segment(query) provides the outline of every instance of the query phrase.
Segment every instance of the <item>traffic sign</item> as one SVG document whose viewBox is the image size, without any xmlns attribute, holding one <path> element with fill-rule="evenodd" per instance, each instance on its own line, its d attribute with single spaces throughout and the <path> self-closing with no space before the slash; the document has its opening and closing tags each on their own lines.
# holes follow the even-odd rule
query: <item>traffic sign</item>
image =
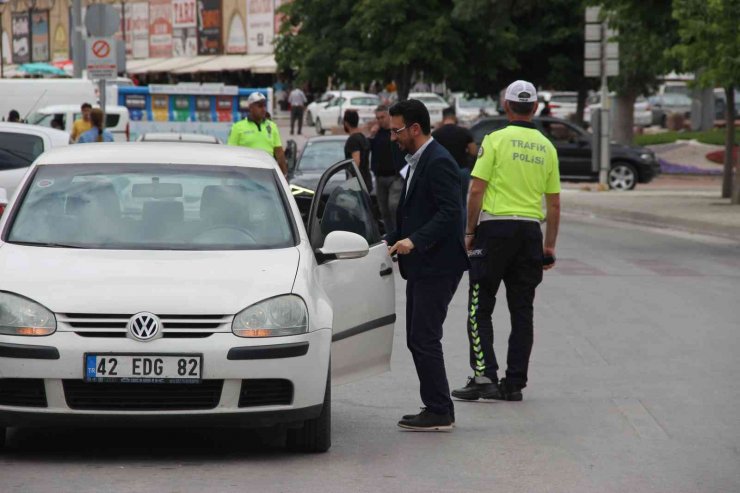
<svg viewBox="0 0 740 493">
<path fill-rule="evenodd" d="M 116 45 L 116 39 L 109 37 L 92 37 L 87 39 L 87 70 L 88 78 L 93 79 L 113 79 L 117 77 L 117 65 L 116 60 L 117 56 Z"/>
<path fill-rule="evenodd" d="M 101 37 L 107 37 L 112 36 L 120 29 L 120 14 L 112 5 L 97 3 L 88 6 L 86 12 L 84 22 L 90 36 Z"/>
</svg>

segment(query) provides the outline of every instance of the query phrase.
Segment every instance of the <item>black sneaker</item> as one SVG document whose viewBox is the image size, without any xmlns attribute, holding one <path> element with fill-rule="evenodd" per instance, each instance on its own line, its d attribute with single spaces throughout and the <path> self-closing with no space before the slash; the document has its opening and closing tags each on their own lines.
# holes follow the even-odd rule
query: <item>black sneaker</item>
<svg viewBox="0 0 740 493">
<path fill-rule="evenodd" d="M 406 421 L 411 420 L 415 418 L 421 414 L 421 413 L 417 414 L 412 414 L 404 415 L 402 416 L 402 420 Z M 450 413 L 451 420 L 453 427 L 455 424 L 455 416 L 453 411 L 452 413 Z M 426 407 L 421 407 L 421 412 L 422 412 L 426 411 Z"/>
<path fill-rule="evenodd" d="M 441 414 L 435 414 L 425 408 L 422 412 L 410 419 L 403 419 L 397 423 L 399 427 L 412 431 L 430 431 L 434 432 L 443 431 L 452 431 L 453 427 L 449 413 Z"/>
<path fill-rule="evenodd" d="M 462 388 L 456 389 L 451 392 L 452 396 L 459 399 L 472 401 L 480 399 L 501 399 L 501 396 L 499 386 L 487 377 L 482 376 L 478 377 L 469 377 L 466 385 Z"/>
<path fill-rule="evenodd" d="M 514 385 L 508 383 L 505 378 L 502 378 L 499 383 L 499 388 L 501 397 L 498 399 L 509 401 L 522 401 L 523 399 L 522 390 L 520 386 Z"/>
</svg>

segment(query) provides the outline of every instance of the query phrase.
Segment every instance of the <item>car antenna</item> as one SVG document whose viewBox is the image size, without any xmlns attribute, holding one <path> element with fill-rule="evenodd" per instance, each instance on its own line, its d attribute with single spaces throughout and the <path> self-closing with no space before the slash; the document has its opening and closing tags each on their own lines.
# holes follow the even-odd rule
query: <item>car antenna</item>
<svg viewBox="0 0 740 493">
<path fill-rule="evenodd" d="M 27 121 L 27 119 L 30 114 L 37 106 L 48 90 L 44 90 L 37 100 L 36 101 L 25 115 L 23 119 L 25 121 Z"/>
</svg>

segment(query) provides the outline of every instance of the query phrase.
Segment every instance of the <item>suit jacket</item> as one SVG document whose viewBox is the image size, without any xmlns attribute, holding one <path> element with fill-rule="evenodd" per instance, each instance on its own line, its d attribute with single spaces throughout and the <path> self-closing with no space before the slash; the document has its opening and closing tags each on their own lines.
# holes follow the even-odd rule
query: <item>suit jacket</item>
<svg viewBox="0 0 740 493">
<path fill-rule="evenodd" d="M 468 269 L 469 263 L 464 244 L 463 207 L 461 193 L 461 184 L 458 165 L 446 149 L 436 141 L 432 141 L 423 152 L 397 209 L 397 229 L 386 236 L 389 245 L 393 245 L 397 240 L 408 238 L 414 243 L 414 248 L 408 255 L 399 255 L 400 272 L 403 278 L 413 280 L 437 276 L 459 274 Z"/>
</svg>

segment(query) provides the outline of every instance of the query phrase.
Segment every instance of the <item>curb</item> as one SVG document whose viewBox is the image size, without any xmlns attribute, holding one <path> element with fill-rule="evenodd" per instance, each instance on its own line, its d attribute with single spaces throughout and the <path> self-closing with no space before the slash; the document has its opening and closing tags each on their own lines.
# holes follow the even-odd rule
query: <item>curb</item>
<svg viewBox="0 0 740 493">
<path fill-rule="evenodd" d="M 614 221 L 662 229 L 676 230 L 688 233 L 712 236 L 734 241 L 740 243 L 740 228 L 731 229 L 707 222 L 674 217 L 661 216 L 649 213 L 619 210 L 603 207 L 568 205 L 564 212 L 584 217 L 602 218 Z"/>
</svg>

